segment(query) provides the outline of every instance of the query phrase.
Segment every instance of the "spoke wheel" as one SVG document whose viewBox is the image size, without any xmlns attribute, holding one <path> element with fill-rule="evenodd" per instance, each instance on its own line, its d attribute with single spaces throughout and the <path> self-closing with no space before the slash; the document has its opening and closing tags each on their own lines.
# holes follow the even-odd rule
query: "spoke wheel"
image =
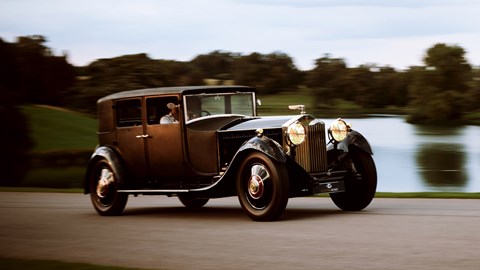
<svg viewBox="0 0 480 270">
<path fill-rule="evenodd" d="M 239 172 L 236 183 L 239 201 L 243 209 L 251 219 L 258 221 L 268 221 L 277 219 L 282 215 L 288 202 L 289 188 L 289 184 L 286 169 L 284 164 L 275 161 L 263 154 L 255 152 L 248 155 L 242 163 Z"/>
<path fill-rule="evenodd" d="M 365 152 L 357 150 L 349 153 L 351 161 L 351 167 L 352 177 L 351 177 L 345 181 L 345 192 L 337 193 L 331 193 L 330 196 L 334 203 L 341 209 L 347 211 L 358 211 L 363 209 L 369 205 L 375 196 L 377 183 L 377 176 L 375 164 L 371 155 Z"/>
<path fill-rule="evenodd" d="M 114 172 L 109 163 L 106 160 L 102 159 L 96 162 L 89 177 L 90 177 L 90 195 L 92 203 L 96 211 L 101 215 L 109 216 L 110 215 L 118 215 L 122 213 L 126 205 L 128 197 L 128 194 L 120 193 L 118 191 L 118 180 Z"/>
</svg>

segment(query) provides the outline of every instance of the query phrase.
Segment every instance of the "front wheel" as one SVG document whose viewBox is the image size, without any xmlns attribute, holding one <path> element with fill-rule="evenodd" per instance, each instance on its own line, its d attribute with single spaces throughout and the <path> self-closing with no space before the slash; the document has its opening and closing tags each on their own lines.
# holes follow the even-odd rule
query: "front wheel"
<svg viewBox="0 0 480 270">
<path fill-rule="evenodd" d="M 358 211 L 363 209 L 368 206 L 373 199 L 375 195 L 377 183 L 377 176 L 375 164 L 371 155 L 363 151 L 357 150 L 349 152 L 350 158 L 351 174 L 351 178 L 345 181 L 345 192 L 337 193 L 331 193 L 330 196 L 334 203 L 341 209 L 347 211 Z"/>
<path fill-rule="evenodd" d="M 128 194 L 118 192 L 118 177 L 114 172 L 108 161 L 104 159 L 100 159 L 95 163 L 89 176 L 90 186 L 90 195 L 93 206 L 98 213 L 103 216 L 107 216 L 120 215 L 123 211 L 126 205 L 128 198 Z"/>
<path fill-rule="evenodd" d="M 241 164 L 236 183 L 237 194 L 241 205 L 245 212 L 252 220 L 259 221 L 271 221 L 280 217 L 283 213 L 288 202 L 289 186 L 288 175 L 284 164 L 278 162 L 259 152 L 255 152 L 248 155 Z"/>
</svg>

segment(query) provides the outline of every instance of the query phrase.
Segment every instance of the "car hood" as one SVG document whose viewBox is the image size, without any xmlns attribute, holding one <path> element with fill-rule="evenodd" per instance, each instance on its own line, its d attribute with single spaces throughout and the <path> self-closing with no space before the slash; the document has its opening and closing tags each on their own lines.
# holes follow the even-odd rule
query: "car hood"
<svg viewBox="0 0 480 270">
<path fill-rule="evenodd" d="M 247 130 L 254 130 L 260 128 L 264 129 L 273 128 L 279 128 L 286 122 L 290 120 L 294 116 L 273 116 L 269 117 L 264 117 L 244 119 L 240 122 L 238 124 L 234 123 L 223 128 L 222 130 L 234 131 Z"/>
</svg>

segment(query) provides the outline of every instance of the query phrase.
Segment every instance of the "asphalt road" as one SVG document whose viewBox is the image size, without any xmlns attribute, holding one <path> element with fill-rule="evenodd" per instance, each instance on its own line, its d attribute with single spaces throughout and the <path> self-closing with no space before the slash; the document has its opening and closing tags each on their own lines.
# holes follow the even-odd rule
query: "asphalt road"
<svg viewBox="0 0 480 270">
<path fill-rule="evenodd" d="M 88 196 L 79 194 L 35 193 L 6 193 L 0 193 L 0 257 L 46 259 L 152 269 L 422 269 L 480 269 L 480 200 L 400 199 L 376 199 L 366 210 L 359 212 L 342 212 L 327 198 L 300 198 L 290 199 L 287 209 L 281 220 L 274 222 L 253 222 L 243 213 L 236 197 L 212 200 L 202 209 L 195 211 L 184 208 L 177 199 L 160 196 L 130 196 L 125 215 L 116 217 L 102 217 L 97 215 L 90 203 Z"/>
</svg>

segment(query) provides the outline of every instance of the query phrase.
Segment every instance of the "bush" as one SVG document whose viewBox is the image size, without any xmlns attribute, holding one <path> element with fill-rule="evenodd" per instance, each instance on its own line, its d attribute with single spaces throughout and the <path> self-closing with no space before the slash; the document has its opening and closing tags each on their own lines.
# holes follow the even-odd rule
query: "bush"
<svg viewBox="0 0 480 270">
<path fill-rule="evenodd" d="M 2 132 L 0 132 L 0 186 L 16 186 L 20 185 L 26 174 L 30 166 L 29 152 L 30 152 L 34 145 L 33 141 L 30 136 L 30 133 L 26 118 L 17 107 L 0 104 L 0 122 L 2 125 Z"/>
</svg>

